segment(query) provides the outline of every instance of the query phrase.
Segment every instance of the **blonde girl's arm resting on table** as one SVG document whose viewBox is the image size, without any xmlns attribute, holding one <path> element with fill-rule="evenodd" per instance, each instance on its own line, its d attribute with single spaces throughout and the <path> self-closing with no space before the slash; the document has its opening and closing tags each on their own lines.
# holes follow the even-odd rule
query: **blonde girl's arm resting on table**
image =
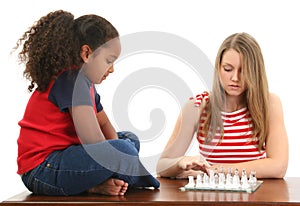
<svg viewBox="0 0 300 206">
<path fill-rule="evenodd" d="M 224 165 L 224 167 L 229 168 L 238 168 L 240 172 L 243 168 L 249 173 L 251 170 L 255 170 L 258 178 L 284 178 L 288 165 L 288 152 L 289 148 L 288 143 L 288 139 L 284 123 L 284 118 L 282 106 L 280 99 L 275 94 L 270 94 L 269 121 L 269 130 L 268 135 L 266 141 L 266 158 L 264 159 L 250 161 L 248 162 L 229 165 Z M 220 167 L 222 165 L 215 165 L 211 168 Z"/>
<path fill-rule="evenodd" d="M 205 105 L 205 103 L 199 107 L 195 107 L 194 102 L 196 100 L 189 100 L 182 109 L 178 117 L 175 127 L 171 136 L 158 162 L 157 167 L 157 172 L 160 176 L 167 177 L 175 177 L 184 171 L 188 169 L 186 164 L 181 160 L 184 158 L 190 159 L 186 161 L 195 162 L 197 157 L 184 157 L 184 155 L 191 142 L 198 125 L 200 115 Z"/>
<path fill-rule="evenodd" d="M 266 142 L 266 149 L 267 157 L 270 161 L 268 166 L 270 168 L 265 168 L 265 176 L 268 177 L 280 178 L 284 177 L 288 166 L 288 155 L 289 153 L 288 138 L 284 122 L 284 117 L 282 105 L 279 97 L 274 94 L 270 94 L 270 110 L 269 129 L 268 136 Z"/>
<path fill-rule="evenodd" d="M 83 144 L 91 144 L 103 141 L 105 141 L 105 137 L 101 130 L 101 129 L 94 111 L 94 107 L 87 105 L 79 105 L 81 106 L 76 106 L 68 109 L 73 119 L 74 125 L 78 136 Z"/>
</svg>

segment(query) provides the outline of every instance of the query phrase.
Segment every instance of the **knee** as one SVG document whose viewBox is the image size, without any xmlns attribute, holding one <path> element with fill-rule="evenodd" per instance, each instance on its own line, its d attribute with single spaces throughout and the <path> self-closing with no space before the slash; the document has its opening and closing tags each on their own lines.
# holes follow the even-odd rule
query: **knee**
<svg viewBox="0 0 300 206">
<path fill-rule="evenodd" d="M 112 148 L 109 150 L 112 150 L 111 152 L 112 152 L 116 155 L 121 155 L 126 154 L 132 156 L 138 156 L 139 152 L 135 145 L 131 140 L 126 138 L 127 139 L 123 139 L 109 140 L 107 141 L 110 146 L 111 144 Z M 113 147 L 115 151 L 113 151 L 112 149 Z M 117 152 L 118 151 L 120 152 Z"/>
<path fill-rule="evenodd" d="M 133 132 L 127 131 L 120 131 L 122 132 L 118 132 L 118 135 L 119 139 L 128 140 L 132 143 L 138 152 L 139 152 L 140 148 L 140 143 L 139 139 Z"/>
</svg>

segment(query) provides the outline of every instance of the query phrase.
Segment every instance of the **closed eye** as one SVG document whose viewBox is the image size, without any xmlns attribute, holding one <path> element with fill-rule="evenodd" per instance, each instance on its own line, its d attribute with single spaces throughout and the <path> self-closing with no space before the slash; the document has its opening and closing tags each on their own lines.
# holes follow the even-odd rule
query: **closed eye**
<svg viewBox="0 0 300 206">
<path fill-rule="evenodd" d="M 107 65 L 108 64 L 112 64 L 113 62 L 114 61 L 106 60 Z"/>
<path fill-rule="evenodd" d="M 224 71 L 228 72 L 232 71 L 233 68 L 229 66 L 225 65 L 227 66 L 223 66 Z"/>
</svg>

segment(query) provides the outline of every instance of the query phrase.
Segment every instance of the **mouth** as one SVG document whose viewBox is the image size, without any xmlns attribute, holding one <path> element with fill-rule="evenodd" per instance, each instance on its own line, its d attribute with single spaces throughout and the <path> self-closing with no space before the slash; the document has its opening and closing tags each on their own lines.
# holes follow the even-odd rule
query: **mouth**
<svg viewBox="0 0 300 206">
<path fill-rule="evenodd" d="M 104 75 L 102 79 L 105 80 L 106 79 L 108 75 Z"/>
<path fill-rule="evenodd" d="M 238 85 L 229 85 L 230 88 L 235 90 L 240 88 L 240 86 Z"/>
</svg>

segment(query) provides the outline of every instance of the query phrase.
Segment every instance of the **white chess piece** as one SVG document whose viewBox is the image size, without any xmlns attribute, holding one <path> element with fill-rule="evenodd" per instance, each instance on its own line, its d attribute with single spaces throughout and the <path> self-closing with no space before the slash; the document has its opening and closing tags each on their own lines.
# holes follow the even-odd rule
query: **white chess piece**
<svg viewBox="0 0 300 206">
<path fill-rule="evenodd" d="M 203 185 L 204 187 L 208 187 L 209 185 L 209 176 L 205 173 L 204 172 L 203 181 Z"/>
<path fill-rule="evenodd" d="M 185 185 L 185 188 L 192 189 L 195 187 L 194 177 L 192 176 L 188 176 L 188 184 Z"/>
<path fill-rule="evenodd" d="M 232 185 L 235 189 L 236 188 L 240 187 L 240 179 L 238 169 L 236 169 L 233 176 Z"/>
<path fill-rule="evenodd" d="M 203 178 L 204 174 L 202 173 L 200 174 L 198 174 L 196 180 L 196 186 L 194 187 L 198 188 L 202 188 L 201 187 L 203 184 Z"/>
<path fill-rule="evenodd" d="M 218 187 L 219 181 L 219 176 L 218 172 L 215 172 L 214 175 L 213 183 L 210 185 L 213 187 Z"/>
<path fill-rule="evenodd" d="M 223 167 L 222 165 L 221 170 L 219 173 L 219 177 L 218 184 L 219 182 L 218 187 L 220 188 L 224 188 L 225 186 L 225 181 L 226 179 L 224 171 L 224 165 Z"/>
<path fill-rule="evenodd" d="M 252 185 L 256 184 L 257 180 L 256 176 L 256 172 L 255 171 L 251 171 L 249 175 L 249 181 L 248 181 L 250 185 Z"/>
<path fill-rule="evenodd" d="M 242 171 L 241 184 L 242 188 L 248 188 L 249 186 L 247 176 L 246 170 L 244 168 Z"/>
<path fill-rule="evenodd" d="M 215 178 L 214 176 L 214 172 L 215 171 L 211 170 L 209 172 L 209 184 L 213 186 L 214 186 L 214 182 Z"/>
<path fill-rule="evenodd" d="M 220 188 L 224 188 L 225 186 L 225 175 L 222 171 L 220 174 L 219 172 L 219 183 L 218 187 Z"/>
<path fill-rule="evenodd" d="M 226 176 L 226 185 L 225 183 L 226 188 L 231 188 L 232 186 L 233 177 L 232 176 L 232 168 L 229 168 L 227 173 Z"/>
</svg>

